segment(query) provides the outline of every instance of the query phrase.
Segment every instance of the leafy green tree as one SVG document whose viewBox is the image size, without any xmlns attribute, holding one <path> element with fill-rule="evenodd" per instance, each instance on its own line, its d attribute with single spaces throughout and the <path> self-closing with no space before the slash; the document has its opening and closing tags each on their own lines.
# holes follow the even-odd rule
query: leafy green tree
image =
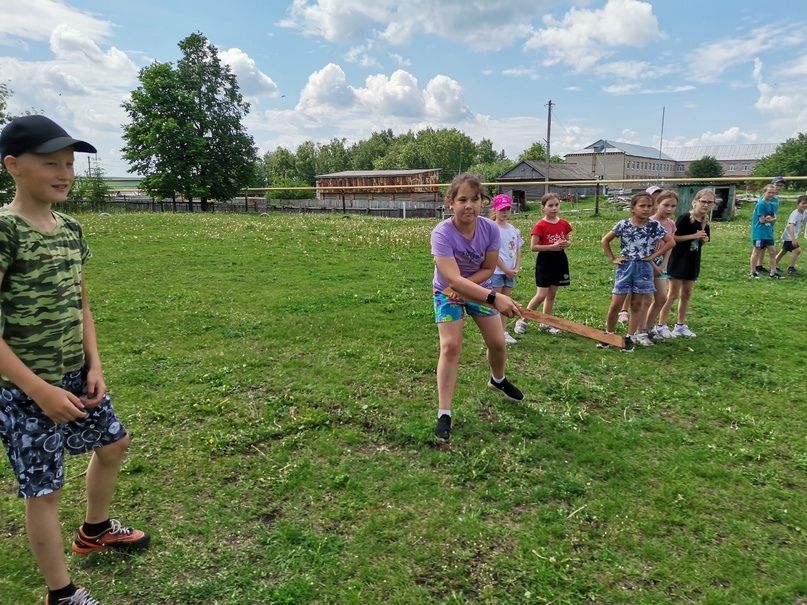
<svg viewBox="0 0 807 605">
<path fill-rule="evenodd" d="M 687 170 L 686 175 L 690 177 L 699 178 L 721 177 L 724 175 L 722 166 L 716 158 L 711 156 L 705 156 L 700 159 L 692 162 Z"/>
<path fill-rule="evenodd" d="M 512 168 L 516 164 L 511 160 L 506 159 L 503 161 L 498 161 L 487 163 L 474 164 L 468 168 L 468 172 L 474 173 L 480 175 L 482 181 L 490 183 L 494 182 Z"/>
<path fill-rule="evenodd" d="M 295 155 L 287 149 L 283 147 L 277 147 L 274 151 L 266 153 L 263 158 L 264 171 L 266 176 L 267 184 L 272 185 L 276 180 L 283 179 L 292 179 L 295 175 Z"/>
<path fill-rule="evenodd" d="M 473 140 L 464 133 L 454 128 L 450 129 L 437 129 L 428 128 L 418 133 L 416 139 L 418 147 L 418 152 L 422 160 L 422 165 L 410 167 L 415 168 L 439 168 L 443 179 L 448 180 L 458 173 L 465 171 L 475 162 L 477 147 Z"/>
<path fill-rule="evenodd" d="M 807 176 L 807 134 L 798 132 L 797 136 L 793 137 L 778 145 L 774 153 L 761 159 L 756 165 L 751 173 L 755 176 Z"/>
<path fill-rule="evenodd" d="M 156 63 L 140 71 L 139 78 L 141 84 L 123 105 L 130 119 L 123 132 L 124 141 L 123 156 L 131 165 L 130 172 L 137 172 L 145 176 L 141 186 L 153 196 L 168 197 L 179 191 L 186 199 L 200 198 L 202 209 L 207 211 L 209 199 L 231 199 L 251 180 L 256 155 L 254 142 L 241 123 L 249 110 L 249 104 L 243 100 L 234 74 L 218 57 L 218 51 L 201 33 L 194 33 L 178 43 L 183 55 L 174 69 L 170 64 Z"/>
<path fill-rule="evenodd" d="M 102 207 L 108 199 L 111 193 L 110 186 L 106 183 L 104 171 L 96 159 L 93 163 L 91 159 L 87 169 L 84 174 L 76 178 L 68 196 L 68 200 L 95 208 Z"/>
<path fill-rule="evenodd" d="M 474 161 L 477 164 L 492 164 L 496 162 L 498 158 L 498 154 L 493 148 L 493 143 L 488 139 L 484 138 L 476 145 L 476 155 Z"/>
<path fill-rule="evenodd" d="M 395 138 L 391 129 L 387 129 L 379 132 L 373 132 L 369 139 L 360 141 L 352 145 L 348 150 L 350 158 L 350 168 L 353 170 L 369 170 L 373 169 L 374 161 L 378 158 L 384 157 L 387 153 Z"/>
<path fill-rule="evenodd" d="M 295 165 L 294 174 L 295 178 L 304 182 L 310 185 L 314 185 L 317 172 L 317 166 L 318 146 L 312 141 L 306 141 L 299 146 L 295 155 Z"/>
<path fill-rule="evenodd" d="M 10 202 L 13 197 L 14 191 L 14 183 L 10 174 L 5 170 L 4 166 L 0 166 L 0 204 L 4 204 Z M 12 118 L 7 113 L 7 103 L 10 96 L 11 92 L 6 83 L 0 82 L 0 129 Z"/>
<path fill-rule="evenodd" d="M 316 162 L 317 174 L 324 174 L 343 171 L 349 169 L 351 164 L 349 153 L 346 147 L 346 139 L 340 139 L 334 138 L 329 143 L 319 146 Z"/>
<path fill-rule="evenodd" d="M 528 148 L 523 151 L 519 156 L 518 161 L 528 160 L 537 161 L 546 161 L 546 149 L 542 142 L 535 142 Z"/>
</svg>

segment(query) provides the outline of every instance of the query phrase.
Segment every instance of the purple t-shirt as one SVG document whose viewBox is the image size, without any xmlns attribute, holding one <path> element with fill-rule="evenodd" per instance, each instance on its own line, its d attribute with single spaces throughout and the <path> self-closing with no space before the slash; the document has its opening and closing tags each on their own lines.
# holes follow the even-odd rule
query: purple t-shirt
<svg viewBox="0 0 807 605">
<path fill-rule="evenodd" d="M 454 257 L 460 271 L 461 276 L 468 277 L 477 272 L 481 267 L 487 253 L 492 250 L 498 252 L 500 245 L 500 230 L 494 221 L 478 216 L 473 238 L 469 239 L 460 233 L 454 225 L 451 218 L 442 221 L 434 228 L 431 234 L 431 254 L 436 257 Z M 434 291 L 443 291 L 447 286 L 446 280 L 435 266 L 433 285 Z M 479 285 L 489 288 L 489 279 Z"/>
</svg>

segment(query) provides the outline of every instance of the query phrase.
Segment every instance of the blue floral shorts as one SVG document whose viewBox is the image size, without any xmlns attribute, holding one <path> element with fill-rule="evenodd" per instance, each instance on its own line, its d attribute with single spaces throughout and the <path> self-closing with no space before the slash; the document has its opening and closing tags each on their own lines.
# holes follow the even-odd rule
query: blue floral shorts
<svg viewBox="0 0 807 605">
<path fill-rule="evenodd" d="M 17 478 L 20 498 L 29 498 L 47 495 L 62 488 L 64 483 L 64 449 L 71 454 L 84 453 L 118 441 L 126 435 L 126 431 L 112 407 L 110 398 L 106 394 L 96 407 L 87 409 L 87 417 L 67 423 L 56 423 L 46 416 L 39 406 L 23 392 L 15 387 L 0 387 L 0 438 L 3 442 L 12 468 Z M 87 368 L 65 374 L 60 387 L 78 396 L 85 396 Z"/>
</svg>

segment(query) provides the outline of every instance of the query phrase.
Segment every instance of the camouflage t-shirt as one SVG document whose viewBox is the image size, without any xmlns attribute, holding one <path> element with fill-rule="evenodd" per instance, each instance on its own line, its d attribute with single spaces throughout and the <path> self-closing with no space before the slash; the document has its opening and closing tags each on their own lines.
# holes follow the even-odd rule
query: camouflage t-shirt
<svg viewBox="0 0 807 605">
<path fill-rule="evenodd" d="M 3 339 L 26 366 L 47 382 L 58 385 L 65 373 L 81 368 L 83 361 L 83 321 L 81 295 L 82 265 L 91 256 L 80 225 L 75 219 L 60 213 L 52 212 L 58 226 L 51 232 L 45 232 L 35 227 L 8 208 L 1 208 L 0 213 L 0 271 L 4 272 L 0 291 L 0 323 Z M 8 386 L 7 377 L 1 376 L 2 382 Z"/>
</svg>

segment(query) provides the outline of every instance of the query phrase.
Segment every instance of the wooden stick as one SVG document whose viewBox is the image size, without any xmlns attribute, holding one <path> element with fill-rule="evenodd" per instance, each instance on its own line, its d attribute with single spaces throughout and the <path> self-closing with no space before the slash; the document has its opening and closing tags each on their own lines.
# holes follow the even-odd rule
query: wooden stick
<svg viewBox="0 0 807 605">
<path fill-rule="evenodd" d="M 524 318 L 533 320 L 556 328 L 564 331 L 573 333 L 596 341 L 601 342 L 620 348 L 624 348 L 624 338 L 620 335 L 608 333 L 589 326 L 566 319 L 531 310 L 525 308 L 521 308 L 521 313 Z M 469 299 L 455 292 L 450 288 L 446 288 L 442 293 L 450 297 L 454 295 L 467 300 Z M 479 304 L 487 304 L 483 301 L 473 300 Z"/>
<path fill-rule="evenodd" d="M 531 310 L 524 308 L 521 312 L 525 318 L 534 320 L 547 325 L 597 341 L 621 348 L 624 348 L 624 337 L 616 334 L 610 334 L 592 327 L 563 318 Z"/>
</svg>

